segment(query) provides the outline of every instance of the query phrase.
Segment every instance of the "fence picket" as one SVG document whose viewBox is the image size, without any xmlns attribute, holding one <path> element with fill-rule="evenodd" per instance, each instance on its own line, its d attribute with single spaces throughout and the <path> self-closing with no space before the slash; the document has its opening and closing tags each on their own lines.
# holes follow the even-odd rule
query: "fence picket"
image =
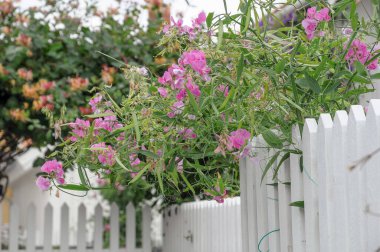
<svg viewBox="0 0 380 252">
<path fill-rule="evenodd" d="M 119 209 L 115 202 L 111 204 L 110 221 L 110 235 L 111 233 L 110 240 L 110 251 L 118 251 L 119 249 Z"/>
<path fill-rule="evenodd" d="M 363 225 L 364 217 L 364 199 L 362 190 L 365 183 L 363 173 L 364 170 L 358 169 L 354 169 L 347 173 L 347 168 L 362 157 L 361 148 L 364 147 L 362 140 L 363 131 L 365 128 L 365 124 L 366 120 L 363 108 L 357 105 L 351 106 L 351 107 L 348 119 L 347 134 L 347 144 L 346 169 L 348 187 L 348 203 L 349 225 L 348 227 L 350 244 L 349 248 L 353 251 L 368 251 L 365 247 L 366 232 Z"/>
<path fill-rule="evenodd" d="M 331 189 L 332 199 L 332 219 L 334 219 L 334 225 L 331 225 L 331 238 L 333 242 L 332 251 L 349 251 L 348 239 L 348 213 L 347 204 L 346 173 L 347 171 L 344 159 L 346 155 L 347 140 L 346 136 L 348 120 L 348 116 L 346 111 L 337 111 L 334 118 L 332 142 L 332 154 L 334 157 L 332 164 L 332 179 L 334 182 Z"/>
<path fill-rule="evenodd" d="M 27 252 L 33 252 L 35 251 L 36 237 L 35 233 L 36 229 L 36 208 L 34 204 L 32 203 L 28 206 L 27 211 L 27 235 L 26 248 Z"/>
<path fill-rule="evenodd" d="M 142 243 L 143 251 L 146 252 L 150 252 L 152 251 L 151 242 L 151 210 L 150 206 L 146 205 L 145 205 L 143 209 L 143 220 L 142 233 L 142 237 L 143 245 Z"/>
<path fill-rule="evenodd" d="M 332 136 L 333 122 L 331 116 L 328 114 L 321 114 L 318 122 L 317 155 L 318 160 L 317 164 L 318 168 L 318 179 L 319 209 L 319 221 L 320 243 L 320 250 L 328 252 L 332 251 L 331 248 L 333 240 L 331 238 L 331 232 L 332 216 L 331 209 L 332 199 L 330 195 L 331 191 L 332 183 L 332 152 Z"/>
<path fill-rule="evenodd" d="M 292 206 L 291 208 L 292 230 L 292 243 L 294 252 L 303 252 L 306 250 L 305 235 L 305 217 L 304 208 Z M 291 186 L 291 203 L 304 201 L 304 196 L 303 175 L 301 171 L 301 162 L 300 155 L 291 153 L 290 158 L 290 164 Z M 294 145 L 293 149 L 301 149 L 301 137 L 300 130 L 298 126 L 294 126 L 292 129 L 292 141 Z"/>
<path fill-rule="evenodd" d="M 380 202 L 378 194 L 380 188 L 379 184 L 380 178 L 380 172 L 379 168 L 380 160 L 380 154 L 378 153 L 380 148 L 380 100 L 371 100 L 368 108 L 365 135 L 366 143 L 366 151 L 365 155 L 372 155 L 366 164 L 362 167 L 358 167 L 355 169 L 365 169 L 367 177 L 366 198 L 366 223 L 368 230 L 368 235 L 367 240 L 368 251 L 374 251 L 379 250 L 380 246 L 379 236 L 380 238 L 380 218 L 377 216 L 380 212 Z"/>
<path fill-rule="evenodd" d="M 126 210 L 127 215 L 126 226 L 126 244 L 127 252 L 134 252 L 136 245 L 135 243 L 136 239 L 136 217 L 135 208 L 132 202 L 131 202 L 127 205 Z"/>
<path fill-rule="evenodd" d="M 291 194 L 290 187 L 289 183 L 291 182 L 290 175 L 290 165 L 289 160 L 286 160 L 279 169 L 278 176 L 278 201 L 279 211 L 280 243 L 280 247 L 279 251 L 286 252 L 292 252 L 292 240 L 291 219 L 291 208 L 289 205 L 291 202 Z"/>
<path fill-rule="evenodd" d="M 85 252 L 86 250 L 86 209 L 83 203 L 82 202 L 79 206 L 78 211 L 78 220 L 77 239 L 77 248 L 78 252 Z"/>
<path fill-rule="evenodd" d="M 65 203 L 61 206 L 61 210 L 60 231 L 60 252 L 68 252 L 69 250 L 69 208 L 67 204 Z"/>
<path fill-rule="evenodd" d="M 247 167 L 248 161 L 248 157 L 242 157 L 239 162 L 240 182 L 240 187 L 241 209 L 241 218 L 240 223 L 241 221 L 242 243 L 242 251 L 244 252 L 248 252 L 249 250 L 249 240 L 250 238 L 248 229 L 254 225 L 249 226 L 248 204 L 249 204 L 254 200 L 252 199 L 248 200 L 248 184 L 247 180 L 249 179 L 248 174 L 248 170 L 249 168 Z M 257 237 L 257 235 L 254 236 Z"/>
<path fill-rule="evenodd" d="M 19 229 L 19 217 L 20 219 L 19 212 L 19 208 L 16 204 L 12 204 L 10 208 L 10 216 L 9 237 L 9 250 L 13 252 L 14 252 L 18 251 L 18 247 Z"/>
<path fill-rule="evenodd" d="M 46 252 L 51 252 L 52 250 L 52 242 L 53 226 L 52 228 L 53 220 L 53 208 L 51 204 L 49 203 L 48 203 L 45 208 L 44 225 L 44 232 L 43 247 L 43 251 Z"/>
<path fill-rule="evenodd" d="M 98 203 L 95 208 L 94 223 L 94 252 L 101 252 L 103 248 L 103 211 L 102 206 Z M 131 250 L 126 250 L 129 251 Z"/>
</svg>

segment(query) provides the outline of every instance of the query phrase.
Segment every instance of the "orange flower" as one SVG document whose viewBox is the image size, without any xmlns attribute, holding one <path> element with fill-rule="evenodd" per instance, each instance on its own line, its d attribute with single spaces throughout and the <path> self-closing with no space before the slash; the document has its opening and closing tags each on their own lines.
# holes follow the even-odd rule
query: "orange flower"
<svg viewBox="0 0 380 252">
<path fill-rule="evenodd" d="M 14 109 L 10 110 L 10 116 L 13 120 L 18 121 L 25 122 L 27 118 L 24 110 L 22 110 L 18 108 L 16 109 Z"/>
<path fill-rule="evenodd" d="M 2 64 L 0 64 L 0 76 L 4 76 L 9 74 L 9 71 L 8 71 L 4 68 Z"/>
<path fill-rule="evenodd" d="M 24 34 L 20 34 L 16 39 L 16 43 L 19 45 L 27 47 L 31 47 L 30 46 L 32 42 L 32 38 Z"/>
<path fill-rule="evenodd" d="M 40 85 L 41 89 L 45 91 L 49 90 L 54 87 L 55 87 L 55 82 L 51 81 L 47 81 L 46 79 L 40 79 L 38 83 Z"/>
<path fill-rule="evenodd" d="M 2 31 L 5 35 L 9 35 L 11 32 L 12 31 L 10 27 L 6 26 L 4 26 L 3 28 L 2 26 Z"/>
<path fill-rule="evenodd" d="M 17 72 L 19 77 L 22 79 L 29 81 L 31 81 L 33 78 L 33 74 L 32 70 L 27 70 L 24 68 L 19 68 Z"/>
<path fill-rule="evenodd" d="M 34 99 L 38 99 L 39 97 L 40 89 L 39 85 L 32 85 L 24 84 L 22 88 L 23 94 L 24 97 L 27 98 Z"/>
<path fill-rule="evenodd" d="M 0 12 L 6 16 L 7 15 L 13 11 L 14 9 L 14 5 L 13 7 L 12 1 L 8 0 L 0 2 Z"/>
<path fill-rule="evenodd" d="M 86 88 L 88 86 L 89 82 L 87 78 L 75 77 L 76 78 L 71 78 L 69 79 L 71 90 L 74 91 L 82 90 Z"/>
<path fill-rule="evenodd" d="M 112 85 L 113 81 L 114 81 L 114 77 L 113 76 L 116 72 L 116 68 L 107 66 L 108 65 L 103 65 L 102 67 L 103 69 L 101 73 L 102 77 L 102 80 L 108 85 Z"/>
<path fill-rule="evenodd" d="M 21 14 L 16 14 L 16 21 L 20 23 L 25 24 L 29 23 L 29 17 L 26 16 Z"/>
</svg>

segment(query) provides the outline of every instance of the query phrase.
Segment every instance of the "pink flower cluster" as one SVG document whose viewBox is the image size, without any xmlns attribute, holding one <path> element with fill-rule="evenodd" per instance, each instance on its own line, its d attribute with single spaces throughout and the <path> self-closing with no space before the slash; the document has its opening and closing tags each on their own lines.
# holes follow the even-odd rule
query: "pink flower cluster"
<svg viewBox="0 0 380 252">
<path fill-rule="evenodd" d="M 90 105 L 93 113 L 98 112 L 97 110 L 97 106 L 102 100 L 102 95 L 100 94 L 96 94 L 98 95 L 94 95 L 96 96 L 94 97 L 89 101 L 89 105 Z"/>
<path fill-rule="evenodd" d="M 108 114 L 110 115 L 103 117 L 105 118 L 99 118 L 95 119 L 94 124 L 94 134 L 97 135 L 99 134 L 99 130 L 102 129 L 107 130 L 105 131 L 111 132 L 124 126 L 117 121 L 117 117 L 114 115 L 112 111 L 108 110 L 104 112 L 106 113 L 104 114 Z"/>
<path fill-rule="evenodd" d="M 366 43 L 358 39 L 354 39 L 345 57 L 345 59 L 351 66 L 356 61 L 358 61 L 363 64 L 366 64 L 373 56 L 369 50 L 368 49 Z M 370 70 L 376 70 L 378 67 L 378 58 L 377 58 L 371 62 L 367 65 L 367 69 Z"/>
<path fill-rule="evenodd" d="M 302 25 L 305 30 L 308 39 L 311 40 L 316 36 L 322 36 L 325 34 L 321 31 L 317 33 L 316 29 L 318 25 L 321 21 L 325 21 L 327 22 L 331 20 L 331 18 L 329 15 L 329 10 L 328 8 L 324 8 L 319 11 L 316 10 L 316 7 L 312 7 L 307 10 L 307 17 L 302 21 Z"/>
<path fill-rule="evenodd" d="M 44 163 L 41 168 L 41 171 L 48 174 L 49 176 L 50 177 L 56 179 L 57 183 L 59 184 L 63 184 L 65 183 L 64 174 L 62 163 L 57 161 L 58 160 L 49 160 Z M 36 181 L 36 185 L 42 190 L 45 191 L 49 189 L 51 184 L 50 179 L 43 176 L 39 176 Z"/>
<path fill-rule="evenodd" d="M 170 33 L 174 33 L 183 36 L 183 35 L 187 35 L 189 39 L 190 40 L 194 40 L 197 36 L 200 31 L 201 31 L 202 27 L 206 20 L 206 14 L 203 12 L 201 12 L 196 19 L 192 20 L 192 26 L 183 25 L 183 21 L 184 20 L 180 19 L 176 22 L 172 16 L 171 19 L 171 24 L 169 25 L 165 25 L 162 30 L 165 35 Z"/>
<path fill-rule="evenodd" d="M 110 145 L 106 145 L 103 141 L 102 143 L 94 144 L 91 147 L 91 151 L 97 155 L 99 162 L 105 165 L 113 166 L 115 164 L 116 160 L 115 158 L 116 152 Z"/>
<path fill-rule="evenodd" d="M 194 133 L 193 129 L 188 128 L 184 128 L 186 129 L 183 129 L 179 131 L 178 132 L 179 135 L 185 140 L 189 139 L 193 139 L 197 138 L 197 134 L 195 133 Z"/>
<path fill-rule="evenodd" d="M 238 130 L 231 132 L 228 140 L 230 141 L 227 144 L 228 149 L 231 150 L 234 148 L 237 149 L 241 149 L 246 143 L 250 138 L 250 132 L 244 129 L 238 129 Z"/>
<path fill-rule="evenodd" d="M 167 113 L 170 118 L 174 118 L 176 115 L 181 114 L 184 106 L 183 100 L 187 97 L 187 90 L 196 97 L 200 97 L 201 93 L 199 86 L 195 83 L 190 73 L 187 71 L 186 66 L 190 66 L 192 70 L 196 72 L 205 82 L 210 80 L 209 74 L 211 70 L 207 65 L 206 57 L 204 52 L 199 50 L 193 50 L 184 53 L 178 61 L 178 65 L 174 64 L 168 68 L 168 70 L 157 81 L 164 86 L 169 86 L 173 92 L 175 90 L 175 95 L 176 101 L 171 108 L 171 112 Z M 159 87 L 158 90 L 159 93 L 162 97 L 167 98 L 169 94 L 167 88 Z"/>
<path fill-rule="evenodd" d="M 79 138 L 83 138 L 85 137 L 90 126 L 90 121 L 77 118 L 74 123 L 70 123 L 69 125 L 72 130 L 73 135 L 70 138 L 71 141 L 76 142 Z"/>
</svg>

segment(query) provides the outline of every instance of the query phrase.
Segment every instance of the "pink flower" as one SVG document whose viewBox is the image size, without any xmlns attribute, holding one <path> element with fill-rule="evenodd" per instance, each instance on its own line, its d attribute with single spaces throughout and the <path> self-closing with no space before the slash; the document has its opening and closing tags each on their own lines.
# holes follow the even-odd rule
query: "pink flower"
<svg viewBox="0 0 380 252">
<path fill-rule="evenodd" d="M 72 130 L 73 135 L 70 138 L 70 140 L 74 142 L 78 140 L 78 138 L 83 138 L 86 136 L 88 128 L 90 127 L 90 121 L 86 120 L 82 120 L 78 118 L 77 118 L 74 123 L 70 123 L 69 125 Z"/>
<path fill-rule="evenodd" d="M 325 7 L 315 14 L 315 19 L 319 21 L 327 21 L 327 22 L 331 20 L 331 17 L 329 15 L 329 9 Z"/>
<path fill-rule="evenodd" d="M 191 50 L 193 51 L 184 52 L 182 56 L 179 61 L 180 65 L 184 66 L 186 65 L 190 65 L 192 69 L 202 76 L 205 81 L 209 80 L 209 76 L 208 75 L 211 69 L 207 66 L 206 58 L 204 52 L 199 50 Z"/>
<path fill-rule="evenodd" d="M 142 162 L 140 160 L 137 156 L 137 154 L 131 154 L 129 157 L 130 163 L 132 167 L 137 166 Z"/>
<path fill-rule="evenodd" d="M 196 120 L 196 116 L 191 114 L 189 114 L 188 117 L 189 120 Z"/>
<path fill-rule="evenodd" d="M 164 85 L 166 85 L 172 81 L 172 77 L 170 73 L 167 71 L 165 71 L 164 75 L 162 77 L 158 78 L 158 82 Z"/>
<path fill-rule="evenodd" d="M 310 7 L 312 8 L 308 8 L 307 13 L 307 17 L 311 19 L 314 19 L 317 12 L 316 9 L 316 7 Z"/>
<path fill-rule="evenodd" d="M 217 201 L 219 203 L 224 203 L 224 199 L 227 198 L 228 198 L 228 194 L 227 190 L 224 190 L 222 194 L 220 191 L 220 189 L 218 185 L 217 187 L 216 185 L 215 190 L 212 194 L 208 192 L 205 192 L 206 195 L 214 197 L 213 198 L 213 200 Z"/>
<path fill-rule="evenodd" d="M 183 90 L 180 90 L 176 96 L 177 101 L 181 101 L 185 98 L 187 94 L 186 89 L 181 89 Z"/>
<path fill-rule="evenodd" d="M 180 135 L 181 135 L 184 140 L 189 139 L 194 139 L 198 136 L 193 132 L 193 130 L 189 128 L 186 128 L 181 130 L 177 133 Z"/>
<path fill-rule="evenodd" d="M 231 132 L 229 138 L 228 149 L 230 149 L 231 151 L 232 148 L 239 149 L 245 145 L 247 140 L 249 140 L 251 135 L 250 134 L 247 130 L 243 129 L 238 129 L 238 130 Z"/>
<path fill-rule="evenodd" d="M 57 161 L 58 160 L 49 160 L 44 163 L 41 168 L 41 171 L 50 174 L 54 174 L 58 177 L 62 177 L 64 173 L 62 163 Z"/>
<path fill-rule="evenodd" d="M 168 113 L 168 117 L 170 118 L 174 118 L 177 114 L 178 115 L 182 113 L 184 108 L 184 103 L 182 101 L 178 101 L 174 103 L 171 108 L 172 111 Z"/>
<path fill-rule="evenodd" d="M 158 90 L 159 94 L 163 97 L 166 98 L 168 96 L 168 92 L 165 88 L 161 87 L 159 87 Z"/>
<path fill-rule="evenodd" d="M 116 153 L 115 150 L 113 150 L 112 146 L 106 145 L 103 141 L 102 143 L 94 144 L 90 147 L 91 151 L 97 154 L 98 154 L 98 158 L 99 162 L 105 165 L 113 166 L 115 163 L 116 162 L 115 157 Z"/>
<path fill-rule="evenodd" d="M 224 85 L 219 85 L 217 89 L 219 91 L 223 93 L 225 97 L 227 97 L 229 93 L 229 87 Z"/>
<path fill-rule="evenodd" d="M 309 40 L 311 40 L 314 36 L 315 31 L 318 24 L 318 21 L 314 19 L 308 18 L 307 18 L 302 21 L 302 25 L 305 30 L 306 33 Z"/>
<path fill-rule="evenodd" d="M 176 156 L 175 161 L 177 164 L 177 170 L 179 173 L 183 173 L 183 159 L 180 159 L 178 156 L 177 158 Z"/>
<path fill-rule="evenodd" d="M 346 61 L 351 65 L 356 61 L 358 61 L 363 64 L 366 64 L 368 60 L 370 60 L 373 55 L 372 55 L 368 49 L 366 44 L 362 41 L 358 39 L 354 39 L 345 57 Z M 367 65 L 367 69 L 372 70 L 373 70 L 377 69 L 378 65 L 378 59 L 376 59 Z"/>
<path fill-rule="evenodd" d="M 201 92 L 198 85 L 194 84 L 190 78 L 189 78 L 187 83 L 186 86 L 191 93 L 196 97 L 199 97 L 201 94 Z"/>
<path fill-rule="evenodd" d="M 193 27 L 201 27 L 204 22 L 205 24 L 206 19 L 206 15 L 205 12 L 202 11 L 194 21 L 193 19 Z"/>
<path fill-rule="evenodd" d="M 43 191 L 45 191 L 49 190 L 51 183 L 49 179 L 41 176 L 39 176 L 36 181 L 36 185 Z"/>
<path fill-rule="evenodd" d="M 97 110 L 97 104 L 101 102 L 102 98 L 102 95 L 100 94 L 96 94 L 98 95 L 94 95 L 96 96 L 94 97 L 89 101 L 89 105 L 90 105 L 93 112 L 96 112 Z"/>
<path fill-rule="evenodd" d="M 98 178 L 97 177 L 96 182 L 99 186 L 103 187 L 107 185 L 107 180 L 102 178 Z"/>
</svg>

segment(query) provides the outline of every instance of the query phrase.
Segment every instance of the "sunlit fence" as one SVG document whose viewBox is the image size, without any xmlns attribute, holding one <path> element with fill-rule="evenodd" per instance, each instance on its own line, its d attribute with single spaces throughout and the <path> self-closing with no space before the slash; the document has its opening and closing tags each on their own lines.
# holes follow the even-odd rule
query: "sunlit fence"
<svg viewBox="0 0 380 252">
<path fill-rule="evenodd" d="M 53 214 L 54 208 L 49 204 L 45 207 L 44 220 L 43 241 L 41 245 L 36 243 L 36 207 L 32 204 L 28 207 L 27 216 L 27 223 L 25 232 L 21 232 L 19 224 L 20 217 L 19 213 L 19 209 L 17 205 L 12 205 L 10 209 L 10 222 L 8 226 L 1 225 L 2 236 L 0 251 L 7 252 L 29 251 L 60 252 L 117 252 L 121 251 L 136 252 L 151 252 L 151 209 L 147 206 L 143 207 L 142 212 L 142 247 L 137 248 L 136 243 L 136 208 L 130 203 L 126 209 L 126 233 L 125 242 L 126 246 L 120 247 L 120 226 L 122 222 L 119 221 L 119 209 L 115 203 L 111 205 L 109 220 L 107 224 L 104 221 L 103 208 L 99 205 L 96 206 L 94 216 L 87 216 L 85 204 L 81 204 L 78 209 L 77 234 L 74 247 L 69 240 L 69 216 L 69 210 L 70 206 L 63 204 L 60 210 L 61 218 L 59 223 L 53 223 Z M 53 225 L 59 225 L 60 229 L 59 245 L 53 245 Z M 88 237 L 88 232 L 87 225 L 90 220 L 93 225 L 93 233 L 92 237 Z M 104 241 L 107 236 L 107 242 Z"/>
<path fill-rule="evenodd" d="M 293 152 L 285 162 L 281 163 L 282 155 L 278 156 L 268 170 L 267 165 L 275 154 L 273 150 L 268 149 L 262 138 L 256 138 L 253 142 L 256 157 L 242 159 L 240 164 L 241 178 L 242 239 L 244 252 L 263 251 L 291 251 L 295 252 L 312 251 L 358 251 L 362 252 L 379 251 L 380 247 L 380 148 L 380 100 L 372 100 L 366 110 L 361 106 L 352 106 L 349 112 L 339 110 L 332 119 L 329 114 L 322 114 L 318 120 L 306 119 L 302 133 L 302 141 L 299 131 L 294 128 L 293 136 L 295 145 L 292 149 L 302 149 L 303 156 Z M 262 182 L 262 175 L 267 169 L 267 173 Z M 278 176 L 272 177 L 278 171 Z"/>
</svg>

